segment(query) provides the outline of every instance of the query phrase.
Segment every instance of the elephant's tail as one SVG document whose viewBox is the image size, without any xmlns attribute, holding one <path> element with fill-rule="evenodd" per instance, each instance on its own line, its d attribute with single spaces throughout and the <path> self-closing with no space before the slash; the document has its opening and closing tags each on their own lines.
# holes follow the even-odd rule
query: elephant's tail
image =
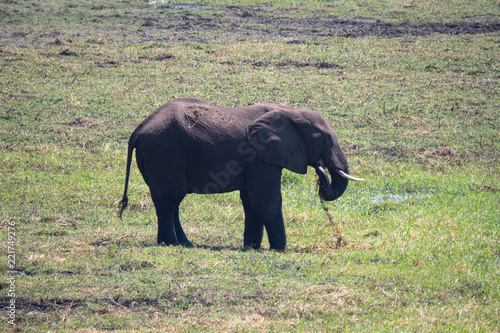
<svg viewBox="0 0 500 333">
<path fill-rule="evenodd" d="M 128 147 L 127 163 L 126 170 L 126 175 L 124 193 L 123 197 L 119 204 L 120 206 L 119 217 L 122 218 L 122 214 L 128 205 L 128 195 L 127 197 L 128 186 L 130 175 L 130 171 L 132 159 L 133 150 L 135 149 L 135 145 L 136 137 L 135 133 L 133 133 L 129 140 Z"/>
</svg>

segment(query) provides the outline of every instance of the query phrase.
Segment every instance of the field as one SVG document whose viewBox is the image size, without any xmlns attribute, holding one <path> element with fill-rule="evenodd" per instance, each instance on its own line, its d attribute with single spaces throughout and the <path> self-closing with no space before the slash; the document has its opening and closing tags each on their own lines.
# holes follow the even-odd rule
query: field
<svg viewBox="0 0 500 333">
<path fill-rule="evenodd" d="M 104 332 L 109 331 L 160 332 L 325 332 L 329 331 L 500 332 L 500 7 L 497 1 L 356 0 L 202 1 L 72 1 L 4 0 L 0 2 L 0 330 L 10 332 Z M 351 174 L 366 179 L 364 183 L 351 183 L 343 197 L 326 205 L 333 219 L 327 217 L 317 194 L 317 179 L 312 167 L 305 176 L 284 170 L 282 180 L 283 207 L 289 246 L 285 252 L 269 251 L 267 239 L 259 251 L 243 249 L 243 212 L 238 193 L 187 196 L 181 207 L 181 221 L 195 248 L 161 247 L 156 244 L 156 217 L 148 190 L 134 162 L 129 190 L 130 205 L 120 221 L 117 214 L 124 186 L 127 140 L 134 128 L 158 106 L 179 97 L 197 97 L 222 106 L 241 106 L 263 102 L 318 110 L 330 121 L 350 162 Z M 337 228 L 346 242 L 337 247 Z"/>
</svg>

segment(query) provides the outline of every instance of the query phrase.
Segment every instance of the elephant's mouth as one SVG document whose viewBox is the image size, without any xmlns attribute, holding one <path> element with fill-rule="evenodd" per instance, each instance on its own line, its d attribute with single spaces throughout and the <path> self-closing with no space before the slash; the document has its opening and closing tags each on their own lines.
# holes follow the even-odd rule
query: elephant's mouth
<svg viewBox="0 0 500 333">
<path fill-rule="evenodd" d="M 335 200 L 343 194 L 347 187 L 349 180 L 354 181 L 364 181 L 364 179 L 358 178 L 351 176 L 347 173 L 338 168 L 329 168 L 327 167 L 331 177 L 331 181 L 328 174 L 325 169 L 325 164 L 321 158 L 317 166 L 315 168 L 319 178 L 319 190 L 318 192 L 321 198 L 326 201 L 331 201 Z"/>
</svg>

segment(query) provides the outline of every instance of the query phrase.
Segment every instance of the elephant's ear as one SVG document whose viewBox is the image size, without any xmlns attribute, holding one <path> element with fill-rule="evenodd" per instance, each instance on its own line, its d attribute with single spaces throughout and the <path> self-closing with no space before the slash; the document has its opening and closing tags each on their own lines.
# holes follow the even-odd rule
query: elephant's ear
<svg viewBox="0 0 500 333">
<path fill-rule="evenodd" d="M 258 157 L 267 163 L 281 166 L 294 172 L 304 174 L 307 172 L 307 156 L 305 144 L 299 129 L 291 119 L 286 115 L 287 111 L 278 110 L 266 113 L 249 126 L 248 130 L 249 136 L 248 138 L 250 143 L 256 151 Z"/>
</svg>

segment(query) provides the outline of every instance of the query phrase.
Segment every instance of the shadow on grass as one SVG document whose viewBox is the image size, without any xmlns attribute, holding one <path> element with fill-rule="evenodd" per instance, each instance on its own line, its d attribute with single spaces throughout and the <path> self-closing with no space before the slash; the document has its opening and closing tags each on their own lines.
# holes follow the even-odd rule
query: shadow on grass
<svg viewBox="0 0 500 333">
<path fill-rule="evenodd" d="M 127 248 L 131 247 L 150 248 L 154 247 L 165 248 L 174 245 L 159 245 L 156 241 L 152 240 L 139 240 L 135 239 L 131 236 L 127 236 L 116 239 L 112 239 L 111 237 L 104 238 L 95 241 L 89 244 L 97 247 L 114 247 Z M 251 248 L 240 247 L 230 246 L 215 246 L 203 244 L 194 244 L 193 247 L 178 245 L 173 247 L 190 249 L 191 248 L 196 248 L 214 251 L 218 252 L 223 251 L 235 251 L 244 252 L 252 250 Z"/>
<path fill-rule="evenodd" d="M 313 253 L 329 251 L 335 251 L 339 250 L 333 242 L 323 246 L 296 247 L 290 246 L 285 250 L 275 250 L 267 248 L 254 249 L 249 247 L 229 245 L 218 245 L 196 244 L 192 247 L 179 245 L 175 246 L 171 245 L 159 245 L 153 240 L 132 240 L 124 241 L 124 239 L 133 237 L 131 235 L 114 240 L 110 238 L 103 239 L 90 243 L 90 245 L 98 247 L 105 247 L 128 248 L 136 247 L 141 248 L 167 248 L 172 246 L 176 248 L 189 250 L 190 249 L 201 249 L 216 252 L 230 251 L 233 252 L 248 252 L 252 251 L 259 252 L 271 252 L 294 253 Z"/>
</svg>

